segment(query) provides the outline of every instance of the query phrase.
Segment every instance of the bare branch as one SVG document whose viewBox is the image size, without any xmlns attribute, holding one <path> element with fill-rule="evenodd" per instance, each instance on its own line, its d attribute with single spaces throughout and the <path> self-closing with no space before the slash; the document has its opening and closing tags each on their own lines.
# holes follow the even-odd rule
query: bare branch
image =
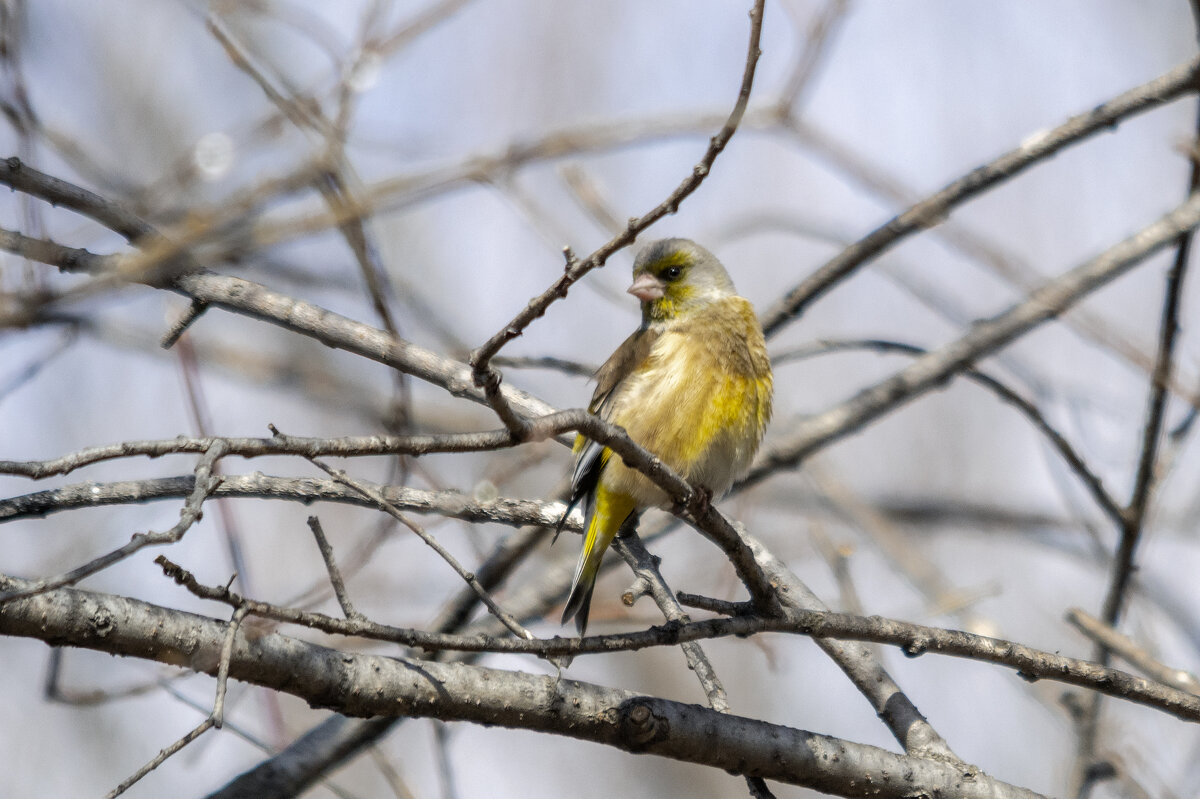
<svg viewBox="0 0 1200 799">
<path fill-rule="evenodd" d="M 735 773 L 809 787 L 840 795 L 900 799 L 921 792 L 959 799 L 1035 799 L 1039 795 L 1005 784 L 963 765 L 893 754 L 877 748 L 778 725 L 581 682 L 473 666 L 340 652 L 275 634 L 236 641 L 228 670 L 233 678 L 291 693 L 315 706 L 330 707 L 345 715 L 431 717 L 549 732 L 633 751 L 707 765 Z M 216 673 L 227 624 L 129 599 L 69 589 L 57 590 L 6 604 L 0 611 L 0 633 L 54 640 L 120 655 L 193 663 L 206 673 Z M 7 577 L 2 584 L 11 591 L 25 584 Z"/>
<path fill-rule="evenodd" d="M 688 177 L 662 202 L 641 217 L 631 219 L 624 230 L 582 261 L 569 257 L 565 273 L 550 288 L 529 302 L 521 312 L 472 354 L 470 359 L 475 385 L 483 388 L 489 397 L 489 402 L 510 431 L 519 434 L 524 425 L 507 406 L 505 399 L 498 393 L 500 378 L 490 362 L 505 344 L 520 335 L 529 324 L 543 315 L 553 302 L 565 297 L 570 287 L 589 272 L 604 265 L 610 256 L 632 243 L 638 235 L 659 219 L 676 212 L 680 203 L 694 192 L 709 174 L 713 165 L 736 131 L 746 110 L 760 53 L 759 44 L 762 28 L 765 0 L 755 0 L 750 16 L 750 35 L 744 71 L 736 102 L 723 126 L 712 138 L 704 155 Z"/>
<path fill-rule="evenodd" d="M 1117 626 L 1133 578 L 1135 553 L 1146 523 L 1151 494 L 1154 489 L 1160 442 L 1163 432 L 1168 391 L 1174 368 L 1174 350 L 1178 334 L 1179 312 L 1194 232 L 1190 226 L 1179 232 L 1175 240 L 1175 257 L 1167 273 L 1155 361 L 1149 383 L 1148 396 L 1132 495 L 1120 522 L 1120 539 L 1112 560 L 1109 585 L 1101 610 L 1102 621 L 1111 627 Z M 1084 710 L 1077 723 L 1079 737 L 1072 777 L 1073 793 L 1080 799 L 1086 799 L 1095 781 L 1092 777 L 1102 697 L 1095 696 Z M 1190 198 L 1200 197 L 1200 163 L 1193 159 L 1188 185 Z M 1102 641 L 1097 645 L 1095 659 L 1102 664 L 1108 664 L 1110 652 Z M 1200 140 L 1200 108 L 1198 106 L 1195 129 Z"/>
<path fill-rule="evenodd" d="M 647 592 L 659 607 L 668 623 L 687 624 L 690 620 L 659 571 L 659 560 L 648 552 L 634 530 L 613 540 L 616 551 L 624 558 L 639 580 L 647 586 Z M 707 698 L 710 707 L 722 713 L 730 712 L 726 691 L 710 661 L 697 642 L 690 641 L 680 644 L 690 669 L 695 673 Z M 638 598 L 630 592 L 625 596 L 625 604 L 632 605 Z"/>
<path fill-rule="evenodd" d="M 39 580 L 18 591 L 0 592 L 0 604 L 35 593 L 73 584 L 126 558 L 145 547 L 174 543 L 180 540 L 188 530 L 201 516 L 201 507 L 205 500 L 213 494 L 222 481 L 221 477 L 214 473 L 216 463 L 225 453 L 223 445 L 218 441 L 199 458 L 195 470 L 192 490 L 180 512 L 180 521 L 169 530 L 157 533 L 151 532 L 135 534 L 129 543 L 72 570 L 54 577 Z"/>
<path fill-rule="evenodd" d="M 686 482 L 656 457 L 638 445 L 620 428 L 582 410 L 571 410 L 542 416 L 528 423 L 525 433 L 530 440 L 541 440 L 570 430 L 580 432 L 612 449 L 628 465 L 639 470 L 666 491 L 668 495 L 696 521 L 697 527 L 719 545 L 730 558 L 754 600 L 764 612 L 778 606 L 773 591 L 730 522 Z M 424 437 L 391 437 L 386 443 L 394 446 L 407 446 L 414 455 L 421 446 L 435 452 L 438 447 L 460 447 L 459 451 L 486 449 L 513 443 L 511 435 L 504 430 L 493 433 Z M 127 453 L 120 445 L 91 452 L 79 458 L 70 456 L 48 464 L 0 463 L 0 472 L 8 468 L 14 473 L 52 474 L 54 469 L 75 468 L 77 464 L 127 454 L 161 454 L 170 450 L 171 442 L 143 442 L 132 447 L 134 453 Z M 376 437 L 348 440 L 296 439 L 279 433 L 280 446 L 294 445 L 293 451 L 311 458 L 306 450 L 337 450 L 333 454 L 348 453 L 347 440 L 370 454 L 384 454 L 380 446 L 386 441 Z M 65 497 L 54 492 L 41 492 L 7 508 L 0 502 L 0 519 L 61 509 Z M 280 454 L 280 449 L 260 439 L 234 441 L 240 448 L 239 454 Z M 90 497 L 75 497 L 91 504 L 100 504 L 100 497 L 93 490 Z M 198 446 L 185 440 L 182 447 Z"/>
<path fill-rule="evenodd" d="M 397 643 L 430 651 L 525 654 L 548 658 L 631 651 L 725 637 L 743 637 L 766 632 L 811 636 L 820 645 L 859 641 L 897 646 L 909 657 L 939 654 L 993 663 L 1016 671 L 1023 679 L 1061 682 L 1148 706 L 1188 721 L 1200 721 L 1200 696 L 1095 663 L 1042 651 L 1009 641 L 956 630 L 936 628 L 880 617 L 791 608 L 785 618 L 766 618 L 747 614 L 695 622 L 677 619 L 641 631 L 574 638 L 528 639 L 499 638 L 487 633 L 454 634 L 395 627 L 362 619 L 340 619 L 319 613 L 286 608 L 245 598 L 224 587 L 204 586 L 189 572 L 160 555 L 156 560 L 166 574 L 200 598 L 222 602 L 236 608 L 245 606 L 253 615 L 336 634 Z"/>
<path fill-rule="evenodd" d="M 222 728 L 224 721 L 224 702 L 234 641 L 239 626 L 246 613 L 245 608 L 236 608 L 222 641 L 218 662 L 216 696 L 212 710 L 208 717 L 199 725 L 159 753 L 107 795 L 105 799 L 113 799 L 122 794 L 170 757 L 212 728 Z"/>
<path fill-rule="evenodd" d="M 195 478 L 191 476 L 175 477 L 105 483 L 82 483 L 16 497 L 0 501 L 0 522 L 40 516 L 77 508 L 136 503 L 158 500 L 186 498 L 195 490 Z M 433 491 L 403 487 L 380 488 L 389 502 L 404 510 L 419 513 L 432 513 L 468 521 L 497 523 L 511 526 L 534 525 L 555 527 L 565 509 L 565 503 L 502 498 L 487 502 L 479 502 L 457 491 Z M 224 475 L 211 496 L 221 498 L 232 497 L 288 500 L 308 504 L 318 501 L 328 501 L 374 508 L 373 503 L 354 490 L 330 480 L 276 477 L 256 473 L 248 475 Z M 569 521 L 565 529 L 578 529 Z"/>
<path fill-rule="evenodd" d="M 141 456 L 156 458 L 172 454 L 205 452 L 215 442 L 220 441 L 227 449 L 228 454 L 248 458 L 277 455 L 296 455 L 304 457 L 343 457 L 378 456 L 402 454 L 417 456 L 434 453 L 489 451 L 512 446 L 514 442 L 507 430 L 477 432 L 406 436 L 387 435 L 314 438 L 279 434 L 268 438 L 181 437 L 170 439 L 135 441 L 83 449 L 55 459 L 28 462 L 0 461 L 0 474 L 17 475 L 37 479 L 69 473 L 83 467 L 108 460 Z"/>
<path fill-rule="evenodd" d="M 1002 401 L 1013 406 L 1042 434 L 1083 484 L 1100 508 L 1117 524 L 1124 518 L 1124 511 L 1104 485 L 1102 480 L 1088 465 L 1072 444 L 1051 424 L 1034 404 L 996 378 L 972 366 L 962 371 L 962 376 L 990 390 Z M 796 349 L 774 356 L 772 360 L 777 365 L 793 359 L 823 352 L 832 352 L 850 349 L 864 349 L 913 355 L 927 355 L 929 350 L 899 342 L 875 339 L 849 341 L 818 341 L 811 347 Z"/>
<path fill-rule="evenodd" d="M 179 739 L 160 751 L 157 755 L 106 795 L 105 799 L 114 799 L 122 794 L 169 758 L 205 733 L 216 725 L 213 719 L 209 717 Z"/>
<path fill-rule="evenodd" d="M 1200 70 L 1200 59 L 1195 59 L 1149 82 L 1124 93 L 1106 103 L 1075 116 L 1056 128 L 1033 135 L 1015 149 L 987 164 L 976 169 L 905 211 L 837 255 L 793 289 L 763 315 L 764 330 L 769 337 L 802 313 L 805 308 L 862 265 L 909 236 L 939 223 L 958 205 L 1017 175 L 1068 146 L 1114 126 L 1125 119 L 1160 106 L 1195 90 Z"/>
<path fill-rule="evenodd" d="M 1162 436 L 1169 385 L 1174 365 L 1173 356 L 1179 329 L 1179 312 L 1194 232 L 1190 226 L 1177 237 L 1175 258 L 1167 274 L 1156 359 L 1149 386 L 1149 395 L 1133 491 L 1125 516 L 1120 543 L 1115 555 L 1109 591 L 1103 603 L 1102 617 L 1108 624 L 1115 625 L 1120 615 L 1125 596 L 1132 578 L 1134 554 L 1144 526 L 1154 482 L 1159 446 Z M 1200 186 L 1200 164 L 1194 164 L 1189 187 L 1194 199 Z"/>
<path fill-rule="evenodd" d="M 535 637 L 520 624 L 518 620 L 502 608 L 481 585 L 475 575 L 463 567 L 454 556 L 423 528 L 410 520 L 376 488 L 349 477 L 344 471 L 334 469 L 315 459 L 310 459 L 312 463 L 335 479 L 371 500 L 375 505 L 396 519 L 413 532 L 442 558 L 477 595 L 482 603 L 515 635 L 530 641 Z"/>
<path fill-rule="evenodd" d="M 314 515 L 308 518 L 307 523 L 313 533 L 324 562 L 329 578 L 339 604 L 346 618 L 350 619 L 361 618 L 361 614 L 355 609 L 347 593 L 343 579 L 335 561 L 333 551 L 325 535 L 318 517 Z"/>
<path fill-rule="evenodd" d="M 962 337 L 916 360 L 912 365 L 836 407 L 801 422 L 789 438 L 765 454 L 744 480 L 742 484 L 754 484 L 780 468 L 793 468 L 814 452 L 858 430 L 896 407 L 940 386 L 949 378 L 1056 315 L 1174 241 L 1184 232 L 1200 224 L 1200 194 L 1193 194 L 1182 205 L 1100 255 L 1048 283 L 1025 300 L 992 319 L 978 323 Z"/>
<path fill-rule="evenodd" d="M 782 91 L 777 113 L 782 120 L 795 116 L 805 90 L 814 83 L 813 79 L 825 57 L 829 55 L 836 32 L 845 19 L 850 5 L 850 0 L 828 0 L 822 9 L 815 15 L 806 33 L 803 49 L 792 70 Z"/>
<path fill-rule="evenodd" d="M 1107 624 L 1078 608 L 1071 608 L 1067 614 L 1067 620 L 1078 629 L 1094 641 L 1126 661 L 1143 673 L 1165 685 L 1200 696 L 1200 681 L 1192 674 L 1184 670 L 1169 667 L 1154 658 L 1145 648 Z"/>
</svg>

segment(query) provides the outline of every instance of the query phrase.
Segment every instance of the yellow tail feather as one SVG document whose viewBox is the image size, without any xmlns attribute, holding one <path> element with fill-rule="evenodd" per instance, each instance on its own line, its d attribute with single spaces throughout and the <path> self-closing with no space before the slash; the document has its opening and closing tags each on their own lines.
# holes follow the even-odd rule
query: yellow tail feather
<svg viewBox="0 0 1200 799">
<path fill-rule="evenodd" d="M 562 624 L 574 617 L 580 637 L 585 635 L 591 600 L 599 568 L 605 552 L 623 523 L 635 509 L 634 499 L 626 495 L 614 493 L 608 490 L 602 484 L 597 486 L 592 516 L 587 520 L 585 539 L 562 618 Z"/>
</svg>

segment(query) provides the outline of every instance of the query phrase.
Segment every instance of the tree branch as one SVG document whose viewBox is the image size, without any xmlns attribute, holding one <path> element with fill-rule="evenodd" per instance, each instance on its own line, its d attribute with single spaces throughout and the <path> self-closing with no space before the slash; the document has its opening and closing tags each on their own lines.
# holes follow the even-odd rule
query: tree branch
<svg viewBox="0 0 1200 799">
<path fill-rule="evenodd" d="M 762 456 L 742 483 L 750 486 L 779 469 L 796 467 L 802 460 L 823 447 L 845 437 L 906 402 L 942 385 L 946 380 L 1058 314 L 1177 239 L 1184 232 L 1200 224 L 1200 194 L 1193 194 L 1180 206 L 1107 251 L 1046 284 L 1023 301 L 994 318 L 976 323 L 964 336 L 914 361 L 909 367 L 827 411 L 799 422 L 794 433 Z"/>
<path fill-rule="evenodd" d="M 550 288 L 529 302 L 522 311 L 471 355 L 470 362 L 474 371 L 476 385 L 482 386 L 497 379 L 490 365 L 491 360 L 506 343 L 519 336 L 530 323 L 542 316 L 553 302 L 566 296 L 570 287 L 589 272 L 604 265 L 610 256 L 632 243 L 638 235 L 660 219 L 677 211 L 681 202 L 696 191 L 709 174 L 714 163 L 733 136 L 745 113 L 753 85 L 758 60 L 761 54 L 759 47 L 762 28 L 765 0 L 755 0 L 750 13 L 750 33 L 742 79 L 734 106 L 721 128 L 711 139 L 704 155 L 692 171 L 668 197 L 641 217 L 631 219 L 624 230 L 583 260 L 568 259 L 566 271 Z"/>
<path fill-rule="evenodd" d="M 1102 479 L 1088 465 L 1071 443 L 1051 424 L 1034 404 L 996 378 L 973 367 L 968 367 L 960 375 L 989 390 L 1002 401 L 1014 407 L 1042 434 L 1084 486 L 1102 511 L 1115 523 L 1120 523 L 1124 515 L 1123 510 L 1104 485 Z M 787 361 L 819 353 L 859 349 L 919 356 L 929 354 L 927 349 L 899 342 L 876 339 L 816 342 L 812 347 L 795 349 L 775 356 L 773 360 L 776 366 Z M 5 466 L 0 462 L 0 471 Z"/>
<path fill-rule="evenodd" d="M 763 315 L 764 330 L 769 337 L 801 314 L 808 306 L 859 267 L 909 236 L 939 223 L 958 205 L 1019 174 L 1033 165 L 1052 156 L 1064 148 L 1099 132 L 1110 129 L 1123 120 L 1162 105 L 1196 89 L 1200 68 L 1200 58 L 1196 58 L 1147 83 L 1126 92 L 1103 104 L 1075 116 L 1056 128 L 1031 135 L 1015 149 L 965 175 L 892 219 L 840 253 L 795 287 Z"/>
<path fill-rule="evenodd" d="M 170 529 L 162 532 L 137 533 L 131 538 L 130 542 L 67 572 L 54 577 L 39 580 L 18 591 L 0 591 L 0 604 L 35 593 L 67 585 L 71 585 L 120 561 L 148 546 L 156 546 L 178 542 L 202 515 L 201 506 L 219 487 L 223 479 L 216 471 L 215 464 L 225 453 L 223 445 L 217 441 L 198 460 L 192 480 L 193 486 L 181 511 L 179 522 Z"/>
<path fill-rule="evenodd" d="M 0 523 L 81 508 L 185 498 L 195 490 L 195 479 L 192 475 L 106 483 L 87 482 L 0 500 Z M 436 491 L 392 486 L 379 488 L 389 502 L 406 511 L 436 514 L 467 521 L 497 523 L 511 526 L 534 525 L 555 527 L 565 511 L 565 503 L 502 498 L 482 503 L 458 491 Z M 212 492 L 211 497 L 222 498 L 230 497 L 274 499 L 310 504 L 321 500 L 375 508 L 374 503 L 357 492 L 332 480 L 276 477 L 254 473 L 247 475 L 222 475 L 220 484 Z M 568 521 L 564 529 L 578 530 L 578 525 Z"/>
<path fill-rule="evenodd" d="M 877 748 L 697 707 L 580 682 L 466 665 L 347 653 L 272 634 L 235 642 L 228 671 L 232 678 L 297 695 L 315 707 L 326 707 L 351 716 L 403 716 L 439 718 L 547 732 L 608 745 L 620 749 L 702 764 L 736 773 L 800 785 L 838 795 L 906 799 L 918 792 L 962 799 L 1036 799 L 1037 794 L 996 781 L 973 768 L 890 753 Z M 59 589 L 0 607 L 0 633 L 35 638 L 112 653 L 184 665 L 209 674 L 217 673 L 226 623 L 129 599 L 69 589 Z M 22 589 L 24 582 L 5 577 L 0 584 L 9 591 Z"/>
</svg>

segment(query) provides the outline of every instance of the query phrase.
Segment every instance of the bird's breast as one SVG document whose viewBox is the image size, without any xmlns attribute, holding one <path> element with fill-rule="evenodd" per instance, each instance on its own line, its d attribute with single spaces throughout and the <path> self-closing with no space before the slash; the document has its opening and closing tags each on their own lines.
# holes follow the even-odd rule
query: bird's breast
<svg viewBox="0 0 1200 799">
<path fill-rule="evenodd" d="M 669 325 L 657 339 L 648 357 L 627 380 L 611 417 L 636 440 L 693 483 L 706 486 L 718 495 L 729 489 L 734 479 L 748 468 L 771 415 L 772 376 L 760 328 L 748 301 L 731 297 L 739 302 L 712 313 Z M 621 475 L 623 483 L 647 483 L 631 473 Z"/>
</svg>

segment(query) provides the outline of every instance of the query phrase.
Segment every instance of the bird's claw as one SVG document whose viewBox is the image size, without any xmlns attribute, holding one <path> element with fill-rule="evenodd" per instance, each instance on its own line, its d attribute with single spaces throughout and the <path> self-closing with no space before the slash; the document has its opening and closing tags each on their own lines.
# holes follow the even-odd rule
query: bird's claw
<svg viewBox="0 0 1200 799">
<path fill-rule="evenodd" d="M 712 506 L 712 502 L 714 494 L 711 488 L 704 486 L 696 486 L 694 489 L 694 506 L 697 510 L 697 515 L 701 515 L 707 512 Z"/>
</svg>

